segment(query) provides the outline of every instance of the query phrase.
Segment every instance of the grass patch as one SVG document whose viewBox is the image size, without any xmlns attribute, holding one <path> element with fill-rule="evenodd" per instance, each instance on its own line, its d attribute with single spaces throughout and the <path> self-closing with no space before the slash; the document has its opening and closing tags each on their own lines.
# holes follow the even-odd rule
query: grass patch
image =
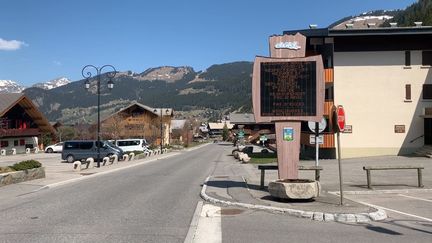
<svg viewBox="0 0 432 243">
<path fill-rule="evenodd" d="M 0 167 L 0 173 L 6 173 L 15 171 L 15 170 L 9 167 Z"/>
<path fill-rule="evenodd" d="M 277 154 L 275 153 L 254 153 L 248 155 L 252 158 L 251 159 L 249 162 L 249 163 L 256 164 L 263 164 L 276 163 L 277 161 Z"/>
</svg>

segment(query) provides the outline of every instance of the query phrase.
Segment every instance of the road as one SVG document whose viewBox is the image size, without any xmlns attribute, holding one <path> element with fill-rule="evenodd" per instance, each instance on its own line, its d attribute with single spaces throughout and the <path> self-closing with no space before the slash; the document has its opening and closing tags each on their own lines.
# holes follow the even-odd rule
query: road
<svg viewBox="0 0 432 243">
<path fill-rule="evenodd" d="M 198 202 L 202 201 L 199 195 L 201 185 L 209 174 L 217 174 L 230 168 L 223 168 L 223 163 L 233 159 L 229 155 L 232 147 L 212 144 L 189 152 L 182 152 L 174 156 L 126 169 L 27 194 L 10 197 L 6 200 L 0 200 L 0 242 L 183 242 L 190 228 Z M 424 242 L 430 242 L 432 235 L 431 209 L 432 203 L 432 190 L 411 190 L 406 193 L 351 194 L 348 198 L 393 210 L 387 212 L 390 218 L 382 222 L 354 224 L 331 222 L 318 222 L 285 215 L 238 208 L 222 208 L 204 203 L 199 219 L 195 236 L 195 242 Z M 47 155 L 50 160 L 56 160 L 56 155 Z M 8 191 L 4 188 L 0 188 L 0 194 Z"/>
<path fill-rule="evenodd" d="M 183 153 L 176 156 L 135 167 L 45 190 L 16 197 L 12 200 L 0 201 L 0 242 L 184 242 L 197 203 L 200 199 L 199 194 L 203 181 L 212 171 L 218 158 L 222 155 L 220 150 L 207 147 Z"/>
</svg>

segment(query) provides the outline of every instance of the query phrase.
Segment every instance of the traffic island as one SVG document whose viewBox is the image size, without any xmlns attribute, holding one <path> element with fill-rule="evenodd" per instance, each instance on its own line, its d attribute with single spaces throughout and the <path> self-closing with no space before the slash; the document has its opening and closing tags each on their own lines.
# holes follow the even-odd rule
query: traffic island
<svg viewBox="0 0 432 243">
<path fill-rule="evenodd" d="M 284 179 L 282 180 L 277 180 L 269 183 L 268 188 L 269 193 L 272 197 L 280 199 L 295 200 L 299 199 L 304 200 L 312 199 L 320 195 L 320 183 L 317 181 L 305 179 Z"/>
</svg>

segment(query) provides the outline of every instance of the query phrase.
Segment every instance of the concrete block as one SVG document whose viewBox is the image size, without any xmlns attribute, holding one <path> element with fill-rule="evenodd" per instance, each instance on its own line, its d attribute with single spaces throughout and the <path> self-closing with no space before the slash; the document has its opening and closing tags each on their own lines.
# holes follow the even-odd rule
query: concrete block
<svg viewBox="0 0 432 243">
<path fill-rule="evenodd" d="M 314 212 L 313 216 L 313 220 L 320 221 L 324 221 L 324 213 L 318 212 Z"/>
<path fill-rule="evenodd" d="M 92 158 L 87 158 L 86 160 L 87 164 L 86 169 L 89 169 L 94 168 L 94 159 Z"/>
<path fill-rule="evenodd" d="M 135 159 L 135 152 L 134 154 L 133 152 L 129 154 L 129 161 L 131 161 Z"/>
<path fill-rule="evenodd" d="M 77 172 L 81 171 L 81 162 L 80 161 L 77 161 L 73 162 L 73 169 L 76 173 Z"/>
<path fill-rule="evenodd" d="M 324 221 L 335 221 L 335 218 L 334 214 L 329 213 L 325 213 L 324 216 Z"/>
<path fill-rule="evenodd" d="M 129 155 L 128 154 L 124 154 L 122 160 L 124 161 L 128 161 L 129 159 Z"/>
<path fill-rule="evenodd" d="M 5 149 L 1 149 L 0 152 L 1 157 L 2 156 L 6 156 L 6 150 Z"/>
<path fill-rule="evenodd" d="M 104 157 L 102 161 L 103 166 L 108 165 L 106 164 L 110 162 L 110 158 L 108 157 Z"/>
<path fill-rule="evenodd" d="M 12 148 L 11 151 L 12 151 L 12 155 L 16 155 L 16 148 Z"/>
<path fill-rule="evenodd" d="M 31 153 L 31 149 L 30 148 L 26 148 L 25 151 L 26 154 L 30 154 Z"/>
<path fill-rule="evenodd" d="M 113 162 L 111 163 L 115 164 L 118 163 L 118 157 L 115 153 L 112 157 L 113 158 Z"/>
</svg>

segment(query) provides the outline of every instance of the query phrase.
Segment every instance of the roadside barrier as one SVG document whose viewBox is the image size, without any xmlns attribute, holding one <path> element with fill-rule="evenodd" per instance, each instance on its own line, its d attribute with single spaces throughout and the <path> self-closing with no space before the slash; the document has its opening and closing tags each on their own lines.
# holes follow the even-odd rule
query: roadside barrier
<svg viewBox="0 0 432 243">
<path fill-rule="evenodd" d="M 135 159 L 135 152 L 134 154 L 133 152 L 129 154 L 129 161 L 131 161 Z"/>
<path fill-rule="evenodd" d="M 122 158 L 123 161 L 128 161 L 129 159 L 129 155 L 125 154 L 124 154 Z"/>
<path fill-rule="evenodd" d="M 5 149 L 1 149 L 0 152 L 1 157 L 2 156 L 6 156 L 6 150 Z"/>
</svg>

